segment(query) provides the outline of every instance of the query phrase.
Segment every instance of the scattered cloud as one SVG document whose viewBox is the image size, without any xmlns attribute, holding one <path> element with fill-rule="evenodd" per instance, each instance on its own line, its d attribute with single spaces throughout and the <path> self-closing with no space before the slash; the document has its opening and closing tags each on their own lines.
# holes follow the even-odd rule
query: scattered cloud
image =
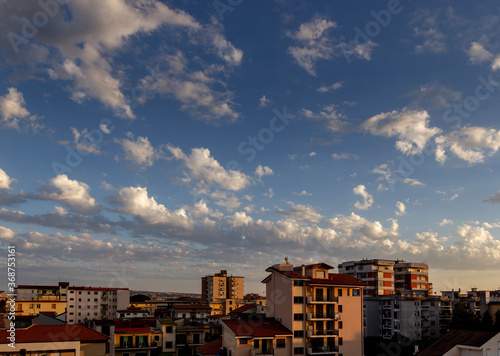
<svg viewBox="0 0 500 356">
<path fill-rule="evenodd" d="M 493 54 L 486 50 L 482 44 L 478 42 L 472 42 L 470 47 L 467 52 L 468 53 L 470 62 L 474 64 L 487 62 L 492 60 L 493 58 Z"/>
<path fill-rule="evenodd" d="M 445 218 L 441 221 L 437 223 L 438 225 L 442 227 L 442 226 L 451 225 L 453 224 L 453 221 Z"/>
<path fill-rule="evenodd" d="M 479 127 L 464 127 L 444 135 L 439 136 L 435 138 L 436 146 L 435 152 L 437 161 L 443 165 L 448 158 L 446 154 L 447 149 L 461 159 L 467 162 L 471 165 L 484 162 L 489 157 L 493 156 L 500 149 L 500 130 L 490 129 Z"/>
<path fill-rule="evenodd" d="M 0 168 L 0 189 L 8 189 L 8 190 L 12 189 L 11 186 L 12 183 L 15 182 L 15 179 L 9 177 L 5 171 Z"/>
<path fill-rule="evenodd" d="M 399 201 L 398 200 L 396 204 L 395 204 L 397 209 L 399 209 L 394 213 L 398 216 L 402 216 L 407 214 L 406 207 L 404 203 Z"/>
<path fill-rule="evenodd" d="M 307 205 L 295 204 L 291 202 L 287 202 L 291 206 L 289 210 L 277 209 L 276 210 L 277 213 L 305 223 L 314 224 L 318 224 L 323 217 L 322 215 L 317 212 L 315 208 Z"/>
<path fill-rule="evenodd" d="M 334 153 L 331 155 L 333 159 L 337 161 L 342 160 L 349 160 L 353 159 L 356 160 L 359 158 L 358 155 L 354 154 L 346 153 Z"/>
<path fill-rule="evenodd" d="M 359 185 L 354 188 L 353 189 L 353 193 L 362 197 L 364 201 L 362 202 L 357 201 L 354 205 L 355 208 L 362 210 L 366 210 L 372 206 L 374 201 L 373 200 L 373 196 L 367 192 L 365 186 L 363 185 Z"/>
<path fill-rule="evenodd" d="M 259 100 L 259 108 L 264 108 L 268 106 L 271 102 L 271 100 L 266 98 L 266 97 L 264 94 Z"/>
<path fill-rule="evenodd" d="M 259 179 L 263 177 L 263 176 L 272 175 L 274 174 L 273 170 L 270 168 L 266 166 L 259 165 L 256 169 L 254 173 Z"/>
<path fill-rule="evenodd" d="M 322 93 L 324 93 L 337 90 L 341 88 L 342 88 L 343 84 L 342 82 L 336 82 L 329 86 L 322 86 L 317 89 L 317 92 Z"/>
<path fill-rule="evenodd" d="M 305 190 L 302 191 L 298 193 L 296 192 L 292 192 L 293 195 L 302 196 L 312 196 L 312 193 L 309 193 Z"/>
<path fill-rule="evenodd" d="M 316 113 L 310 110 L 302 108 L 301 115 L 306 118 L 310 120 L 314 120 L 318 121 L 323 122 L 328 129 L 334 132 L 339 132 L 343 133 L 348 131 L 350 127 L 346 117 L 341 113 L 337 111 L 337 106 L 333 105 L 324 106 L 320 112 Z"/>
<path fill-rule="evenodd" d="M 138 137 L 134 141 L 134 135 L 130 132 L 127 134 L 128 138 L 119 139 L 115 139 L 114 142 L 120 145 L 122 149 L 125 153 L 125 159 L 143 168 L 149 167 L 153 165 L 156 159 L 160 158 L 160 151 L 153 148 L 147 137 Z"/>
<path fill-rule="evenodd" d="M 378 114 L 365 121 L 361 126 L 362 129 L 376 136 L 397 137 L 396 148 L 406 155 L 412 155 L 421 153 L 428 142 L 432 137 L 440 133 L 441 129 L 434 127 L 429 127 L 429 114 L 425 111 L 416 111 L 405 108 L 399 112 L 395 110 L 391 112 Z"/>
<path fill-rule="evenodd" d="M 485 202 L 493 204 L 500 204 L 500 192 L 498 192 L 494 194 L 487 199 L 482 202 Z"/>
<path fill-rule="evenodd" d="M 26 104 L 22 93 L 13 87 L 10 87 L 7 94 L 4 96 L 0 96 L 0 112 L 1 116 L 0 121 L 0 126 L 7 129 L 13 129 L 19 131 L 25 131 L 29 130 L 36 132 L 45 127 L 40 122 L 41 118 L 36 115 L 32 115 L 25 107 Z"/>
</svg>

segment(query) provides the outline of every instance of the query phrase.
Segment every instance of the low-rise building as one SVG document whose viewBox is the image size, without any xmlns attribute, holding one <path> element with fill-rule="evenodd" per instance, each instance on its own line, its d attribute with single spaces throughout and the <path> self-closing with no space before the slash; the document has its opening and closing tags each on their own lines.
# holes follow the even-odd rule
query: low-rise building
<svg viewBox="0 0 500 356">
<path fill-rule="evenodd" d="M 452 330 L 417 354 L 417 356 L 493 356 L 500 355 L 500 332 L 490 331 Z"/>
<path fill-rule="evenodd" d="M 222 346 L 227 351 L 227 355 L 236 356 L 254 356 L 258 355 L 263 356 L 267 355 L 282 356 L 290 356 L 293 352 L 293 332 L 274 319 L 263 318 L 259 320 L 222 320 L 223 328 Z"/>
<path fill-rule="evenodd" d="M 194 321 L 187 319 L 179 319 L 175 320 L 176 324 L 176 356 L 194 356 L 196 348 L 204 344 L 209 341 L 213 341 L 207 339 L 207 335 L 209 335 L 210 331 L 210 327 L 200 322 Z"/>
<path fill-rule="evenodd" d="M 15 349 L 8 345 L 13 341 L 8 339 L 10 334 L 9 329 L 0 330 L 0 354 L 5 355 L 15 354 L 19 355 L 21 350 L 25 350 L 25 355 L 54 355 L 77 356 L 108 356 L 107 345 L 108 337 L 100 333 L 90 329 L 82 325 L 32 325 L 24 329 L 16 329 L 15 334 Z"/>
</svg>

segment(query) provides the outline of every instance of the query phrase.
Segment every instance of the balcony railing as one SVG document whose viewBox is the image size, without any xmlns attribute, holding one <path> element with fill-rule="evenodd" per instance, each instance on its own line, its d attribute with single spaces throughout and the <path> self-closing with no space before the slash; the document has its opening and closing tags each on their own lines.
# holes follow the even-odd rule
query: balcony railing
<svg viewBox="0 0 500 356">
<path fill-rule="evenodd" d="M 308 347 L 307 350 L 307 354 L 310 355 L 316 355 L 332 353 L 338 353 L 339 351 L 339 347 L 337 346 L 324 346 L 322 347 Z"/>
<path fill-rule="evenodd" d="M 319 337 L 338 336 L 339 334 L 339 330 L 337 329 L 322 329 L 318 330 L 308 330 L 307 332 L 307 336 L 310 337 Z"/>
<path fill-rule="evenodd" d="M 307 313 L 307 320 L 340 320 L 341 316 L 339 313 Z"/>
<path fill-rule="evenodd" d="M 338 303 L 338 297 L 332 296 L 308 296 L 307 299 L 307 303 L 311 304 L 314 303 Z"/>
</svg>

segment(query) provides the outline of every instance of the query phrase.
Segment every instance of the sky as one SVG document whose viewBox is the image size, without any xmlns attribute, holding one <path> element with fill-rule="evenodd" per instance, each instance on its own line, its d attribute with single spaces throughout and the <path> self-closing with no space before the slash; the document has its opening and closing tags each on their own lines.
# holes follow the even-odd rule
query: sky
<svg viewBox="0 0 500 356">
<path fill-rule="evenodd" d="M 367 258 L 396 259 L 428 263 L 434 291 L 477 288 L 487 290 L 500 288 L 500 154 L 500 5 L 495 1 L 340 1 L 222 0 L 208 1 L 108 0 L 0 0 L 0 237 L 6 266 L 9 246 L 15 246 L 17 284 L 53 284 L 67 280 L 73 285 L 124 287 L 132 289 L 201 293 L 201 277 L 226 269 L 230 275 L 245 276 L 245 292 L 264 293 L 265 268 L 283 261 L 286 255 L 294 265 L 324 262 L 336 268 L 339 262 Z M 7 274 L 0 285 L 7 286 Z"/>
</svg>

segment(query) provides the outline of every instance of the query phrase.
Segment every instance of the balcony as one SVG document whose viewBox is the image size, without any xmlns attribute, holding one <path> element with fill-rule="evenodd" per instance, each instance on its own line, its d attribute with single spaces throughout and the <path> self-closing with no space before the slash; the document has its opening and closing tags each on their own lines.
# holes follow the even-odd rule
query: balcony
<svg viewBox="0 0 500 356">
<path fill-rule="evenodd" d="M 252 356 L 269 356 L 274 355 L 274 351 L 272 347 L 270 347 L 266 349 L 251 349 Z"/>
<path fill-rule="evenodd" d="M 339 347 L 337 346 L 324 346 L 322 347 L 308 347 L 307 350 L 307 354 L 310 355 L 319 355 L 330 354 L 334 354 L 339 352 Z"/>
<path fill-rule="evenodd" d="M 115 350 L 118 351 L 123 351 L 142 350 L 154 350 L 157 348 L 157 344 L 153 342 L 151 345 L 147 343 L 130 343 L 124 342 L 120 344 L 116 346 L 115 345 Z"/>
<path fill-rule="evenodd" d="M 339 334 L 339 330 L 337 329 L 333 329 L 329 330 L 327 329 L 324 329 L 320 330 L 308 330 L 307 333 L 307 337 L 311 338 L 316 337 L 331 337 L 338 336 Z"/>
<path fill-rule="evenodd" d="M 310 304 L 327 304 L 338 303 L 338 297 L 330 296 L 329 297 L 323 296 L 308 296 L 307 299 L 307 303 Z"/>
<path fill-rule="evenodd" d="M 341 316 L 339 313 L 307 313 L 307 319 L 308 321 L 323 320 L 340 320 Z"/>
</svg>

